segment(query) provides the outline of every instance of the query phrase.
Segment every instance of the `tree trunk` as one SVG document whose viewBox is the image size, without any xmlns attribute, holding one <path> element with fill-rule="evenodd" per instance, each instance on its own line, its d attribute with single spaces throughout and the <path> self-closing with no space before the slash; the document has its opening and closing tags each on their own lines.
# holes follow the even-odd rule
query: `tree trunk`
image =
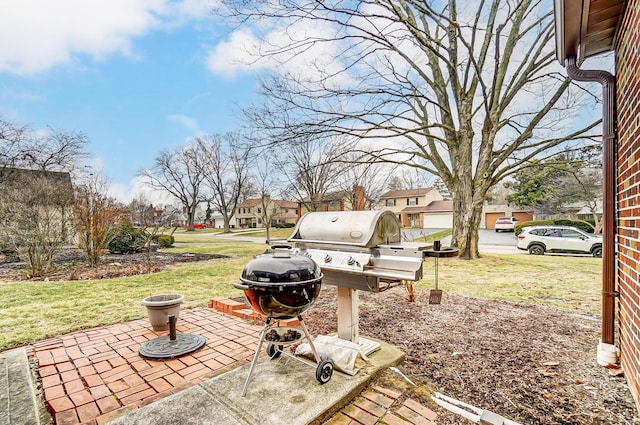
<svg viewBox="0 0 640 425">
<path fill-rule="evenodd" d="M 458 196 L 454 202 L 453 212 L 454 218 L 452 241 L 452 245 L 459 249 L 459 258 L 464 259 L 473 259 L 480 258 L 478 247 L 479 234 L 478 231 L 482 216 L 482 204 L 476 205 L 472 200 L 466 201 L 465 198 Z"/>
<path fill-rule="evenodd" d="M 592 216 L 594 220 L 594 234 L 601 234 L 602 232 L 602 222 L 595 209 L 592 209 Z"/>
<path fill-rule="evenodd" d="M 459 258 L 468 260 L 473 259 L 480 258 L 479 249 L 479 234 L 478 230 L 482 220 L 482 215 L 484 199 L 487 191 L 490 186 L 488 181 L 483 181 L 480 186 L 476 186 L 478 183 L 471 177 L 465 174 L 458 174 L 456 188 L 456 196 L 453 197 L 453 214 L 454 218 L 452 240 L 452 246 L 459 248 Z"/>
<path fill-rule="evenodd" d="M 194 231 L 194 221 L 197 204 L 195 204 L 195 205 L 187 207 L 187 221 L 188 231 Z"/>
<path fill-rule="evenodd" d="M 223 233 L 230 233 L 230 221 L 233 215 L 234 214 L 229 214 L 224 210 L 220 210 L 221 213 L 223 218 Z"/>
</svg>

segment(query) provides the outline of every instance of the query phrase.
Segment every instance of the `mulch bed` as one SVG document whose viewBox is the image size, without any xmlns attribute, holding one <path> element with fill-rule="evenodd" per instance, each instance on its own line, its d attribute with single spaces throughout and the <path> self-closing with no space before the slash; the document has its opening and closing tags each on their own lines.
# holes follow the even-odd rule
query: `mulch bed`
<svg viewBox="0 0 640 425">
<path fill-rule="evenodd" d="M 524 424 L 640 424 L 640 419 L 624 377 L 596 363 L 596 351 L 599 338 L 600 318 L 569 314 L 550 308 L 518 303 L 468 298 L 444 294 L 441 305 L 429 305 L 427 291 L 416 290 L 417 300 L 409 303 L 404 287 L 397 287 L 381 293 L 359 292 L 360 328 L 361 335 L 377 338 L 400 347 L 406 354 L 406 360 L 399 368 L 416 386 L 412 386 L 398 374 L 389 371 L 379 379 L 392 380 L 405 386 L 412 397 L 428 405 L 438 412 L 438 423 L 443 425 L 470 424 L 467 420 L 434 405 L 430 397 L 435 391 Z M 150 264 L 145 253 L 129 255 L 105 255 L 98 269 L 86 268 L 84 254 L 78 250 L 64 250 L 56 259 L 56 270 L 41 280 L 95 279 L 145 273 L 161 270 L 174 263 L 220 258 L 216 255 L 174 254 L 152 252 Z M 326 284 L 314 306 L 303 315 L 312 335 L 336 332 L 336 288 Z M 25 278 L 24 263 L 5 262 L 0 257 L 0 281 L 13 281 Z"/>
<path fill-rule="evenodd" d="M 0 281 L 37 280 L 51 281 L 62 280 L 81 280 L 102 279 L 143 274 L 165 270 L 170 264 L 189 262 L 194 262 L 227 257 L 223 255 L 213 254 L 186 254 L 162 252 L 158 252 L 156 246 L 152 246 L 150 253 L 142 252 L 130 254 L 116 254 L 104 253 L 100 258 L 100 264 L 93 268 L 87 266 L 87 255 L 79 249 L 62 249 L 54 257 L 54 269 L 44 276 L 29 279 L 26 272 L 27 264 L 0 255 Z"/>
<path fill-rule="evenodd" d="M 434 405 L 429 397 L 436 391 L 482 409 L 486 409 L 523 424 L 636 424 L 640 422 L 630 391 L 623 376 L 615 376 L 606 368 L 596 364 L 596 351 L 599 338 L 600 318 L 567 314 L 554 309 L 519 303 L 468 298 L 444 294 L 441 305 L 429 305 L 427 291 L 417 290 L 417 301 L 410 303 L 403 288 L 399 287 L 383 293 L 359 292 L 360 334 L 377 338 L 398 346 L 406 353 L 406 360 L 399 369 L 418 386 L 409 389 L 414 397 L 437 411 L 439 424 L 467 424 L 471 422 Z M 326 284 L 316 303 L 304 316 L 312 334 L 324 334 L 336 331 L 336 290 Z"/>
</svg>

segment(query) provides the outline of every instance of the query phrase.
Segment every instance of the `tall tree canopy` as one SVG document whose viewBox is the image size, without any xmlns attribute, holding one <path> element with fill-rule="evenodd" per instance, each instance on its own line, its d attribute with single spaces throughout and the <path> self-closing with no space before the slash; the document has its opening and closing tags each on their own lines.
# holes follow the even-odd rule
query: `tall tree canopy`
<svg viewBox="0 0 640 425">
<path fill-rule="evenodd" d="M 203 200 L 201 193 L 203 181 L 205 177 L 202 164 L 203 160 L 200 154 L 193 144 L 189 144 L 173 150 L 163 149 L 155 158 L 153 167 L 148 170 L 141 170 L 138 174 L 150 188 L 165 191 L 180 201 L 186 213 L 188 230 L 194 230 L 193 224 L 197 207 Z"/>
<path fill-rule="evenodd" d="M 603 178 L 601 160 L 594 161 L 593 153 L 600 153 L 598 149 L 577 152 L 572 155 L 560 154 L 552 160 L 541 163 L 534 162 L 530 166 L 521 168 L 514 175 L 512 181 L 505 182 L 504 186 L 514 191 L 506 197 L 506 201 L 522 206 L 532 206 L 542 213 L 547 215 L 566 214 L 567 209 L 579 206 L 587 209 L 594 220 L 594 233 L 600 233 L 602 224 L 600 219 L 602 206 L 602 182 Z"/>
<path fill-rule="evenodd" d="M 208 191 L 205 195 L 208 202 L 223 216 L 225 234 L 230 232 L 230 221 L 234 214 L 241 197 L 249 185 L 250 175 L 250 168 L 251 148 L 247 146 L 241 134 L 231 133 L 206 135 L 196 139 L 198 153 L 201 157 L 200 164 L 201 171 L 204 178 L 204 185 Z"/>
<path fill-rule="evenodd" d="M 485 196 L 491 187 L 533 159 L 539 160 L 583 142 L 597 122 L 584 124 L 579 117 L 581 101 L 578 91 L 572 92 L 570 79 L 554 71 L 553 21 L 551 2 L 528 0 L 461 1 L 385 0 L 342 1 L 272 0 L 224 0 L 232 16 L 240 16 L 245 24 L 256 22 L 249 45 L 259 61 L 277 70 L 262 80 L 263 103 L 245 109 L 247 118 L 275 143 L 305 137 L 350 137 L 354 142 L 352 149 L 368 155 L 371 162 L 387 162 L 409 165 L 440 177 L 452 195 L 454 207 L 454 228 L 452 242 L 466 259 L 478 257 L 478 233 Z M 248 33 L 247 27 L 238 28 L 237 37 Z"/>
</svg>

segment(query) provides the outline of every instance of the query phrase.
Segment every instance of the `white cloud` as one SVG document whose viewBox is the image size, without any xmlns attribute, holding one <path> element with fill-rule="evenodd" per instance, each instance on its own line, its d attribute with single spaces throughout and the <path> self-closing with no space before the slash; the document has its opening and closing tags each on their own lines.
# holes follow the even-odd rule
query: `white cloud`
<svg viewBox="0 0 640 425">
<path fill-rule="evenodd" d="M 45 98 L 41 95 L 28 90 L 19 91 L 5 88 L 0 91 L 0 98 L 15 100 L 26 102 L 36 102 L 43 101 Z"/>
<path fill-rule="evenodd" d="M 128 204 L 134 199 L 141 196 L 153 205 L 163 205 L 174 204 L 178 201 L 166 192 L 158 190 L 154 190 L 144 183 L 144 179 L 141 177 L 135 177 L 134 179 L 130 180 L 128 184 L 118 183 L 109 183 L 108 191 L 109 195 L 121 202 Z"/>
<path fill-rule="evenodd" d="M 190 130 L 194 131 L 194 132 L 198 130 L 198 123 L 194 118 L 183 115 L 177 114 L 173 114 L 168 117 L 169 121 L 176 122 L 182 125 Z"/>
<path fill-rule="evenodd" d="M 57 0 L 23 0 L 19 1 L 2 1 L 0 8 L 0 72 L 7 72 L 19 75 L 37 74 L 56 66 L 69 63 L 84 55 L 100 61 L 113 54 L 133 55 L 132 39 L 142 36 L 155 29 L 183 23 L 191 20 L 208 16 L 211 6 L 209 0 L 187 0 L 181 1 L 159 0 Z"/>
<path fill-rule="evenodd" d="M 257 61 L 257 57 L 259 41 L 249 29 L 240 29 L 232 33 L 228 39 L 219 43 L 209 54 L 207 60 L 207 68 L 213 73 L 228 78 L 232 78 L 241 71 L 256 70 L 263 68 L 268 68 L 271 66 L 264 61 Z"/>
<path fill-rule="evenodd" d="M 301 20 L 296 22 L 288 23 L 286 21 L 278 22 L 278 26 L 271 28 L 264 34 L 257 36 L 251 29 L 243 28 L 233 31 L 227 39 L 219 43 L 209 53 L 207 59 L 207 67 L 213 73 L 228 78 L 232 78 L 240 72 L 254 72 L 262 70 L 276 70 L 283 73 L 290 73 L 309 81 L 321 81 L 328 83 L 329 76 L 341 68 L 333 59 L 339 46 L 331 43 L 321 42 L 315 43 L 311 40 L 330 39 L 335 36 L 337 30 L 328 23 L 308 20 Z M 265 28 L 253 28 L 261 32 Z"/>
</svg>

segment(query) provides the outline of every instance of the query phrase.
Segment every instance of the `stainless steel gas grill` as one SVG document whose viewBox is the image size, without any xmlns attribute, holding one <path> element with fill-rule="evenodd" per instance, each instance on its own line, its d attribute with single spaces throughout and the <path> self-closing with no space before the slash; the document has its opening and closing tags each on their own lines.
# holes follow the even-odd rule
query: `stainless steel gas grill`
<svg viewBox="0 0 640 425">
<path fill-rule="evenodd" d="M 404 281 L 416 281 L 422 279 L 422 262 L 426 247 L 417 244 L 401 243 L 401 230 L 395 214 L 390 211 L 342 211 L 338 212 L 316 212 L 308 213 L 300 219 L 292 236 L 287 240 L 294 244 L 294 251 L 310 257 L 321 266 L 324 276 L 324 283 L 361 290 L 376 292 L 386 289 L 392 284 Z"/>
<path fill-rule="evenodd" d="M 292 253 L 310 257 L 320 266 L 324 276 L 323 283 L 338 286 L 338 337 L 362 344 L 359 337 L 358 324 L 358 302 L 356 290 L 379 292 L 398 284 L 420 280 L 422 276 L 422 264 L 427 246 L 413 243 L 402 243 L 400 225 L 394 213 L 390 211 L 338 211 L 334 212 L 309 212 L 301 218 L 288 242 L 292 244 Z M 374 351 L 369 347 L 364 347 L 365 352 Z"/>
</svg>

